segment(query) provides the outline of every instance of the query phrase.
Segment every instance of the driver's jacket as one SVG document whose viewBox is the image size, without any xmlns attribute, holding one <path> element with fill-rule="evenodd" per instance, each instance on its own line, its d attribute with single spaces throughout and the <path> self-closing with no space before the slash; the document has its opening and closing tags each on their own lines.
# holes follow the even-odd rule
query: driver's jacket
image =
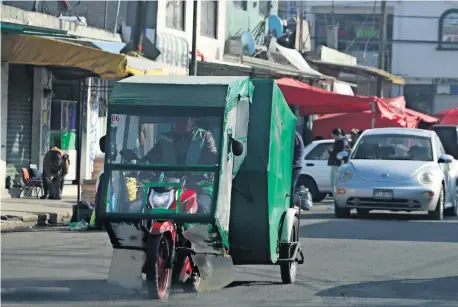
<svg viewBox="0 0 458 307">
<path fill-rule="evenodd" d="M 196 128 L 186 135 L 181 135 L 174 132 L 169 132 L 162 134 L 160 140 L 145 156 L 140 159 L 141 162 L 157 163 L 171 165 L 201 165 L 216 164 L 218 155 L 215 141 L 211 133 L 205 130 L 198 128 Z"/>
</svg>

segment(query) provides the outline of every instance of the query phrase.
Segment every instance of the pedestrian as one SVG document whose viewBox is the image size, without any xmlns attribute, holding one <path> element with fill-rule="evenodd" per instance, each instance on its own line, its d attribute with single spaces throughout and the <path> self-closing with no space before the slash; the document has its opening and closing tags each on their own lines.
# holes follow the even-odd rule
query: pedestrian
<svg viewBox="0 0 458 307">
<path fill-rule="evenodd" d="M 348 143 L 344 133 L 343 129 L 336 128 L 331 132 L 331 137 L 335 140 L 332 147 L 329 151 L 328 165 L 330 166 L 330 179 L 332 194 L 334 194 L 334 182 L 336 173 L 339 167 L 341 166 L 342 162 L 341 160 L 337 159 L 337 155 L 341 152 L 346 150 L 348 147 Z"/>
<path fill-rule="evenodd" d="M 351 141 L 349 143 L 350 148 L 353 149 L 356 142 L 359 136 L 359 130 L 355 128 L 350 131 Z"/>
<path fill-rule="evenodd" d="M 43 162 L 43 171 L 42 175 L 43 181 L 43 194 L 41 199 L 61 199 L 65 177 L 68 172 L 70 162 L 69 157 L 66 153 L 56 146 L 54 146 L 45 154 Z"/>
<path fill-rule="evenodd" d="M 292 185 L 291 192 L 294 196 L 295 192 L 296 186 L 300 175 L 302 167 L 303 156 L 304 152 L 304 143 L 302 137 L 299 132 L 295 129 L 294 144 L 293 164 L 292 177 Z M 298 111 L 298 107 L 295 105 L 289 105 L 291 110 L 296 117 L 298 117 L 299 116 Z"/>
<path fill-rule="evenodd" d="M 96 228 L 101 229 L 102 227 L 99 216 L 100 205 L 102 198 L 102 186 L 101 182 L 103 182 L 104 174 L 104 170 L 102 169 L 98 176 L 96 183 L 96 194 L 94 208 L 91 217 L 89 225 L 92 228 Z M 105 154 L 106 148 L 106 134 L 99 139 L 99 143 L 100 151 Z"/>
</svg>

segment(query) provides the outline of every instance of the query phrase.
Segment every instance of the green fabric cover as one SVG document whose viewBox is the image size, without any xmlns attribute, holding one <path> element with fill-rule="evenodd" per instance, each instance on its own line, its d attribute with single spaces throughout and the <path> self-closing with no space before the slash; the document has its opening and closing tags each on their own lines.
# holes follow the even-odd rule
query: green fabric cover
<svg viewBox="0 0 458 307">
<path fill-rule="evenodd" d="M 290 199 L 287 195 L 291 190 L 291 183 L 294 137 L 296 118 L 291 111 L 275 81 L 271 79 L 256 79 L 252 81 L 255 89 L 253 94 L 247 140 L 249 151 L 246 158 L 233 182 L 229 239 L 231 254 L 235 264 L 265 264 L 275 262 L 277 258 L 277 242 L 279 234 L 280 223 L 282 216 L 290 205 Z"/>
</svg>

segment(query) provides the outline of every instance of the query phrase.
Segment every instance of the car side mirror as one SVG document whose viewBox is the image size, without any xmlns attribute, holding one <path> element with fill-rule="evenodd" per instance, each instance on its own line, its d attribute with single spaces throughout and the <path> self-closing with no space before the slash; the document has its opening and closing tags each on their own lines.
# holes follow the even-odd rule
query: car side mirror
<svg viewBox="0 0 458 307">
<path fill-rule="evenodd" d="M 438 163 L 448 164 L 453 162 L 454 158 L 450 155 L 444 154 L 440 156 L 438 160 Z"/>
<path fill-rule="evenodd" d="M 349 153 L 346 151 L 342 151 L 337 154 L 337 159 L 339 160 L 343 160 L 341 161 L 347 162 L 349 157 Z"/>
<path fill-rule="evenodd" d="M 231 142 L 232 152 L 234 155 L 235 156 L 240 156 L 243 154 L 244 148 L 243 143 L 231 137 Z"/>
</svg>

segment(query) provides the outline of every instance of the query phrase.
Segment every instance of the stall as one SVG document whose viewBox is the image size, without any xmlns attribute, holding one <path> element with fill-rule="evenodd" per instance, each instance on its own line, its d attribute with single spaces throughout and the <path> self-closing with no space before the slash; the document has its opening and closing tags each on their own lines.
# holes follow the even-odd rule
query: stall
<svg viewBox="0 0 458 307">
<path fill-rule="evenodd" d="M 436 114 L 435 116 L 439 118 L 441 126 L 442 125 L 458 125 L 458 108 L 453 108 L 455 109 L 450 109 L 444 110 Z"/>
</svg>

